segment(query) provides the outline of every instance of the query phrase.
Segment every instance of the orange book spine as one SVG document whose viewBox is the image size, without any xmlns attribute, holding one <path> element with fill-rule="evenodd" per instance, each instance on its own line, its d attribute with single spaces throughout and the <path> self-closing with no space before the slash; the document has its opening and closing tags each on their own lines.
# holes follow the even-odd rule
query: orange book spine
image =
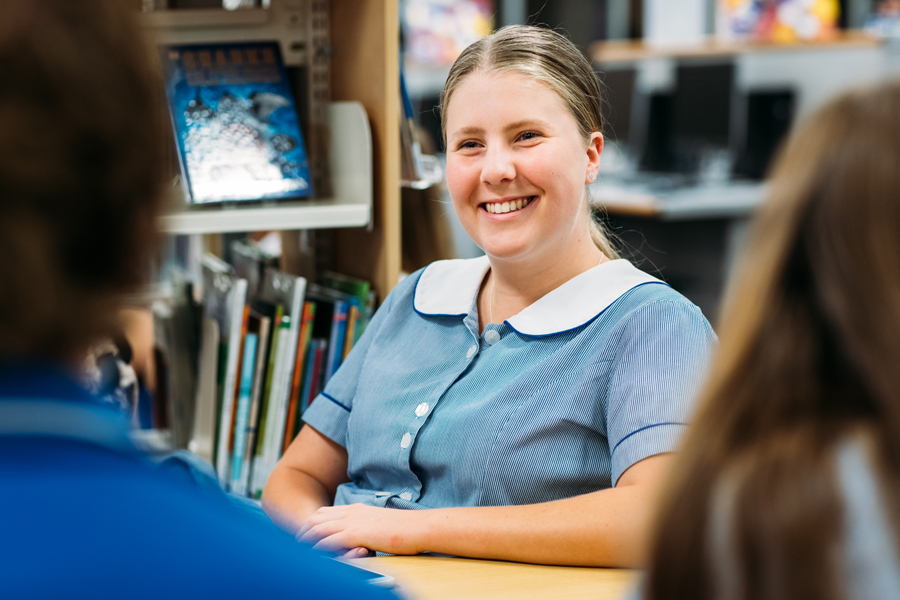
<svg viewBox="0 0 900 600">
<path fill-rule="evenodd" d="M 346 334 L 342 360 L 345 360 L 352 348 L 355 342 L 355 333 L 360 314 L 358 308 L 354 305 L 350 305 L 348 312 Z"/>
<path fill-rule="evenodd" d="M 313 302 L 305 302 L 303 306 L 302 317 L 298 338 L 298 345 L 291 386 L 291 391 L 283 441 L 282 454 L 286 451 L 292 441 L 298 411 L 301 382 L 303 373 L 304 359 L 311 335 L 311 329 L 315 306 Z"/>
</svg>

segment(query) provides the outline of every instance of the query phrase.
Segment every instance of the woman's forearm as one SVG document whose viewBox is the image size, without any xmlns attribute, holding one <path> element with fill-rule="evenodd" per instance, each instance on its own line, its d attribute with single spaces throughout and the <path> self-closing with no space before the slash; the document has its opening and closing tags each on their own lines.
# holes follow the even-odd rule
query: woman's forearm
<svg viewBox="0 0 900 600">
<path fill-rule="evenodd" d="M 309 517 L 319 509 L 332 504 L 337 487 L 347 479 L 347 454 L 345 448 L 305 424 L 269 477 L 263 491 L 262 502 L 263 509 L 276 524 L 296 535 Z"/>
<path fill-rule="evenodd" d="M 262 497 L 262 506 L 267 515 L 280 527 L 294 534 L 298 532 L 308 517 L 321 507 L 331 505 L 333 498 L 324 485 L 312 476 L 287 466 L 279 465 L 271 474 L 264 489 Z"/>
<path fill-rule="evenodd" d="M 420 511 L 413 520 L 413 531 L 418 551 L 429 551 L 471 557 L 548 564 L 620 567 L 635 567 L 642 563 L 661 485 L 666 479 L 672 458 L 670 454 L 661 454 L 639 461 L 622 475 L 617 487 L 571 498 L 539 504 L 505 507 L 470 507 Z"/>
<path fill-rule="evenodd" d="M 620 487 L 572 498 L 540 504 L 506 507 L 482 507 L 439 509 L 418 512 L 415 516 L 414 530 L 420 550 L 470 557 L 547 564 L 623 567 L 637 567 L 643 560 L 646 536 L 652 512 L 652 501 L 638 487 Z"/>
<path fill-rule="evenodd" d="M 632 466 L 620 479 L 617 487 L 567 499 L 532 505 L 493 507 L 466 507 L 412 511 L 355 504 L 321 508 L 309 518 L 304 529 L 303 540 L 334 551 L 341 551 L 361 547 L 393 554 L 412 554 L 434 552 L 470 557 L 548 564 L 623 567 L 637 566 L 643 561 L 648 534 L 659 488 L 669 462 L 668 455 L 656 455 Z"/>
</svg>

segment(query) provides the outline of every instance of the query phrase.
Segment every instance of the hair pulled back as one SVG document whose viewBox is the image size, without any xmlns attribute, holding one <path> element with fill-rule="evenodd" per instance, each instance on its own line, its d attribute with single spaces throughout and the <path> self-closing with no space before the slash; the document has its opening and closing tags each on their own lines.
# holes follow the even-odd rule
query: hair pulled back
<svg viewBox="0 0 900 600">
<path fill-rule="evenodd" d="M 460 55 L 452 66 L 440 98 L 440 112 L 442 116 L 442 135 L 446 144 L 446 115 L 452 95 L 461 83 L 471 75 L 485 72 L 516 73 L 542 83 L 558 94 L 574 118 L 586 144 L 593 132 L 602 132 L 604 121 L 602 113 L 603 94 L 597 77 L 589 62 L 573 43 L 564 36 L 547 28 L 525 25 L 510 25 L 469 45 Z M 618 254 L 600 223 L 595 220 L 591 211 L 589 220 L 591 237 L 595 245 L 608 257 L 617 258 Z"/>
</svg>

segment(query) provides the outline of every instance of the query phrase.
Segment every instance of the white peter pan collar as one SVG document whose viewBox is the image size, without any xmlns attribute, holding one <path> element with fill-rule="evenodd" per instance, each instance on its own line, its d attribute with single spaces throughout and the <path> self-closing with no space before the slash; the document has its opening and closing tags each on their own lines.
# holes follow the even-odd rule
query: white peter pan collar
<svg viewBox="0 0 900 600">
<path fill-rule="evenodd" d="M 544 336 L 571 330 L 589 322 L 629 290 L 644 284 L 664 282 L 639 270 L 626 260 L 620 259 L 604 263 L 577 276 L 550 292 L 505 322 L 519 333 L 530 336 Z M 436 261 L 425 269 L 416 285 L 413 308 L 420 314 L 430 316 L 464 316 L 468 314 L 490 265 L 487 256 L 477 258 Z"/>
</svg>

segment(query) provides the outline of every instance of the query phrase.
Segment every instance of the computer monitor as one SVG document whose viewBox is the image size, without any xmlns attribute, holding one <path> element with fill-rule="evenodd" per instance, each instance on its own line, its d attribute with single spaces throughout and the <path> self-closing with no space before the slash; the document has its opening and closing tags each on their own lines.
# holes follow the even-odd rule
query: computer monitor
<svg viewBox="0 0 900 600">
<path fill-rule="evenodd" d="M 730 59 L 724 62 L 683 62 L 677 65 L 671 111 L 672 120 L 671 127 L 674 170 L 687 173 L 695 173 L 710 152 L 730 152 L 735 148 L 737 131 L 733 126 L 737 97 L 735 90 L 734 66 Z"/>
<path fill-rule="evenodd" d="M 612 141 L 619 145 L 627 145 L 633 142 L 633 124 L 635 93 L 636 68 L 630 67 L 619 69 L 611 69 L 602 72 L 600 78 L 604 85 L 605 103 L 604 118 L 605 122 L 603 134 L 608 141 Z"/>
<path fill-rule="evenodd" d="M 791 88 L 753 90 L 747 93 L 746 104 L 745 136 L 734 166 L 734 176 L 741 178 L 759 180 L 767 175 L 773 157 L 789 131 L 793 121 L 797 93 Z"/>
</svg>

